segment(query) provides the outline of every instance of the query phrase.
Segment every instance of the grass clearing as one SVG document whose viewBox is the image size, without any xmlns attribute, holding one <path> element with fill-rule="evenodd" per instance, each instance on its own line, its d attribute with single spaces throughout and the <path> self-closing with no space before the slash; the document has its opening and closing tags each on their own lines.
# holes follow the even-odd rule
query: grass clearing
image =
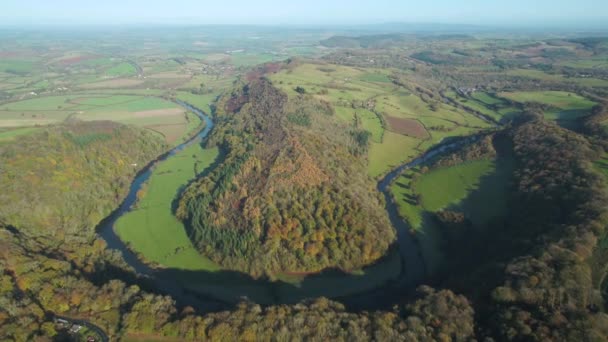
<svg viewBox="0 0 608 342">
<path fill-rule="evenodd" d="M 386 131 L 382 143 L 378 143 L 372 142 L 369 151 L 369 155 L 368 174 L 372 177 L 376 178 L 382 175 L 406 161 L 413 158 L 419 153 L 416 149 L 416 146 L 421 142 L 417 139 L 401 135 L 390 131 Z"/>
<path fill-rule="evenodd" d="M 34 63 L 30 61 L 22 60 L 12 60 L 8 59 L 6 60 L 0 60 L 0 71 L 10 74 L 21 75 L 29 74 L 34 68 Z"/>
<path fill-rule="evenodd" d="M 74 95 L 42 97 L 4 104 L 0 108 L 0 127 L 18 127 L 44 125 L 61 122 L 69 118 L 76 118 L 87 121 L 98 120 L 108 120 L 145 127 L 160 133 L 164 136 L 169 144 L 177 145 L 185 140 L 200 123 L 200 119 L 192 113 L 188 114 L 184 108 L 170 101 L 160 98 L 135 95 L 118 95 L 94 93 L 93 94 L 79 93 Z"/>
<path fill-rule="evenodd" d="M 164 267 L 168 267 L 186 270 L 197 270 L 216 271 L 220 268 L 213 262 L 199 254 L 186 234 L 183 224 L 173 215 L 172 204 L 182 187 L 212 164 L 219 155 L 218 149 L 203 149 L 197 144 L 193 144 L 179 153 L 162 162 L 153 172 L 146 187 L 145 193 L 138 203 L 135 209 L 121 217 L 116 223 L 115 228 L 118 235 L 135 251 L 144 257 L 144 259 Z"/>
<path fill-rule="evenodd" d="M 377 143 L 381 143 L 383 139 L 384 129 L 380 120 L 376 114 L 368 110 L 364 109 L 356 109 L 355 112 L 356 117 L 358 118 L 360 123 L 360 127 L 368 131 L 372 134 L 372 140 Z"/>
<path fill-rule="evenodd" d="M 391 192 L 398 206 L 400 215 L 408 222 L 412 230 L 416 231 L 417 237 L 421 244 L 423 254 L 431 269 L 435 269 L 440 263 L 442 258 L 440 245 L 441 237 L 441 231 L 432 217 L 432 213 L 445 209 L 463 212 L 475 226 L 482 226 L 497 217 L 504 215 L 507 205 L 506 201 L 510 176 L 513 169 L 512 160 L 508 158 L 502 158 L 495 160 L 484 160 L 468 162 L 454 166 L 436 169 L 422 175 L 418 169 L 408 169 L 391 185 Z"/>
<path fill-rule="evenodd" d="M 105 72 L 106 75 L 114 77 L 126 76 L 130 76 L 135 74 L 136 73 L 136 69 L 135 68 L 131 63 L 124 62 L 107 69 Z"/>
<path fill-rule="evenodd" d="M 502 118 L 499 112 L 488 107 L 489 105 L 482 101 L 478 100 L 473 97 L 471 98 L 467 98 L 463 97 L 452 91 L 446 92 L 446 96 L 457 102 L 461 105 L 488 116 L 498 121 Z M 484 99 L 489 101 L 489 99 L 485 98 Z"/>
<path fill-rule="evenodd" d="M 14 140 L 16 137 L 33 133 L 39 130 L 41 128 L 35 127 L 27 127 L 23 128 L 20 128 L 2 131 L 0 131 L 0 142 L 5 142 Z"/>
<path fill-rule="evenodd" d="M 596 103 L 574 93 L 559 91 L 534 91 L 530 92 L 503 92 L 498 95 L 513 101 L 522 103 L 533 102 L 551 106 L 555 108 L 546 112 L 545 116 L 547 119 L 559 121 L 571 121 L 587 115 Z"/>
<path fill-rule="evenodd" d="M 504 104 L 504 101 L 498 98 L 497 98 L 490 94 L 485 92 L 476 92 L 472 94 L 472 97 L 476 100 L 486 105 L 500 105 Z"/>
<path fill-rule="evenodd" d="M 367 82 L 384 83 L 390 83 L 392 82 L 390 78 L 386 75 L 381 73 L 367 73 L 369 74 L 360 75 L 359 80 Z"/>
<path fill-rule="evenodd" d="M 544 72 L 540 70 L 530 69 L 514 69 L 506 71 L 507 76 L 508 75 L 541 80 L 559 83 L 573 83 L 581 86 L 590 87 L 608 87 L 608 81 L 602 79 L 594 78 L 588 78 L 566 77 L 562 75 L 555 74 L 551 74 Z"/>
<path fill-rule="evenodd" d="M 180 91 L 181 92 L 177 92 L 176 97 L 177 99 L 185 102 L 199 109 L 208 114 L 212 113 L 210 105 L 215 101 L 218 95 L 217 93 L 204 94 L 204 95 L 193 94 L 188 92 L 184 92 Z"/>
</svg>

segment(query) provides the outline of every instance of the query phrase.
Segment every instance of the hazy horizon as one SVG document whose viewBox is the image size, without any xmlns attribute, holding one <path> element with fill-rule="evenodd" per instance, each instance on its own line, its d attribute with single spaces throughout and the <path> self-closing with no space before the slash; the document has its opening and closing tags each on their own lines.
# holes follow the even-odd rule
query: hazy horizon
<svg viewBox="0 0 608 342">
<path fill-rule="evenodd" d="M 3 3 L 3 10 L 0 14 L 1 26 L 82 25 L 93 26 L 116 25 L 212 25 L 329 26 L 380 24 L 389 23 L 428 24 L 457 24 L 493 27 L 547 27 L 608 28 L 608 2 L 596 0 L 558 1 L 539 0 L 534 2 L 519 0 L 505 2 L 474 0 L 456 4 L 448 0 L 408 1 L 376 0 L 373 4 L 361 1 L 331 1 L 311 0 L 304 3 L 295 3 L 266 0 L 253 2 L 241 0 L 207 3 L 190 0 L 177 0 L 169 2 L 136 0 L 128 2 L 113 0 L 84 5 L 82 1 L 68 0 L 51 1 L 31 0 L 8 0 Z"/>
</svg>

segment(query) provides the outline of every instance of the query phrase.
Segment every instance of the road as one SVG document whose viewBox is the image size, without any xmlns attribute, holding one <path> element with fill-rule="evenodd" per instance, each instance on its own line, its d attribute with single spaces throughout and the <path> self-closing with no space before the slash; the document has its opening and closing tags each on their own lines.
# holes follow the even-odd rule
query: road
<svg viewBox="0 0 608 342">
<path fill-rule="evenodd" d="M 54 319 L 62 319 L 68 321 L 69 323 L 83 326 L 94 332 L 100 337 L 102 342 L 110 342 L 109 338 L 105 332 L 99 327 L 92 323 L 88 321 L 79 319 L 74 319 L 69 317 L 56 315 L 55 314 Z"/>
</svg>

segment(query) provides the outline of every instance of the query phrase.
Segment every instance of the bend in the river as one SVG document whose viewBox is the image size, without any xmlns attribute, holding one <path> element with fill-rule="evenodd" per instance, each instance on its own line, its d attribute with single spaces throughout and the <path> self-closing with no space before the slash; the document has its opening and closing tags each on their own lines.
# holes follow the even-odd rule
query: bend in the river
<svg viewBox="0 0 608 342">
<path fill-rule="evenodd" d="M 400 293 L 421 283 L 427 274 L 424 260 L 417 242 L 409 230 L 407 223 L 399 217 L 397 207 L 390 194 L 390 184 L 406 169 L 417 166 L 437 156 L 454 150 L 477 139 L 477 135 L 454 142 L 441 144 L 419 157 L 398 167 L 385 176 L 378 184 L 377 189 L 384 194 L 386 201 L 386 207 L 390 220 L 397 232 L 402 269 L 399 277 L 374 289 L 338 298 L 342 302 L 355 308 L 368 309 L 379 308 L 390 302 L 393 295 Z M 137 199 L 136 194 L 150 177 L 154 166 L 195 143 L 199 143 L 207 137 L 213 127 L 213 120 L 201 110 L 181 101 L 175 101 L 181 106 L 195 113 L 205 122 L 205 126 L 197 135 L 166 153 L 162 155 L 139 172 L 131 184 L 128 195 L 118 208 L 98 225 L 97 230 L 100 235 L 106 242 L 109 248 L 120 251 L 125 261 L 140 275 L 146 276 L 160 292 L 169 294 L 179 302 L 203 310 L 214 310 L 221 307 L 226 300 L 219 300 L 208 295 L 193 295 L 191 289 L 186 289 L 185 285 L 173 278 L 160 276 L 158 270 L 149 266 L 138 258 L 117 235 L 114 230 L 114 225 L 118 219 L 129 211 Z M 280 298 L 274 294 L 276 290 L 274 283 L 268 281 L 266 285 L 268 292 L 273 294 L 275 302 L 282 302 Z M 256 281 L 256 285 L 260 287 L 260 281 Z M 346 276 L 343 281 L 350 281 Z"/>
</svg>

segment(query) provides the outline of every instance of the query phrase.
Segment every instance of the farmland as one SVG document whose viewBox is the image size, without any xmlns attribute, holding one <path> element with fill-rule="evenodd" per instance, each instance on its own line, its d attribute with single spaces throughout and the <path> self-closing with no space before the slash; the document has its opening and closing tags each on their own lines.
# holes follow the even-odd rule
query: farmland
<svg viewBox="0 0 608 342">
<path fill-rule="evenodd" d="M 589 115 L 591 110 L 595 103 L 579 95 L 567 92 L 553 91 L 544 91 L 542 92 L 508 92 L 500 93 L 499 96 L 521 103 L 539 103 L 550 107 L 545 113 L 545 117 L 550 120 L 561 121 L 572 121 L 580 118 Z"/>
<path fill-rule="evenodd" d="M 109 95 L 84 93 L 67 96 L 55 96 L 35 98 L 21 101 L 6 103 L 0 106 L 0 127 L 12 127 L 37 126 L 58 123 L 68 120 L 81 120 L 85 121 L 98 120 L 108 120 L 130 124 L 150 129 L 164 136 L 168 143 L 174 145 L 181 143 L 200 125 L 200 119 L 195 115 L 187 112 L 179 106 L 166 100 L 158 98 L 132 95 Z"/>
<path fill-rule="evenodd" d="M 142 190 L 135 208 L 119 220 L 116 224 L 115 229 L 121 239 L 127 243 L 131 249 L 143 256 L 145 260 L 160 267 L 168 267 L 189 270 L 205 270 L 214 271 L 219 269 L 214 263 L 203 257 L 194 249 L 183 224 L 173 215 L 172 206 L 173 202 L 181 190 L 187 183 L 209 167 L 218 157 L 218 149 L 203 150 L 199 144 L 194 144 L 165 161 L 155 169 L 149 181 Z"/>
<path fill-rule="evenodd" d="M 94 30 L 78 32 L 0 30 L 0 233 L 0 340 L 61 340 L 49 318 L 58 315 L 90 321 L 114 340 L 359 340 L 601 340 L 606 334 L 608 287 L 607 187 L 608 150 L 608 39 L 599 34 L 483 31 L 467 28 L 426 32 L 398 25 L 365 28 L 298 28 L 195 26 Z M 203 120 L 178 103 L 183 100 L 210 115 Z M 200 130 L 202 138 L 181 150 L 182 144 Z M 400 168 L 415 159 L 414 168 Z"/>
<path fill-rule="evenodd" d="M 399 208 L 400 215 L 407 221 L 419 240 L 422 247 L 422 251 L 431 269 L 436 269 L 441 262 L 441 232 L 431 215 L 442 210 L 455 210 L 460 211 L 476 225 L 481 226 L 495 218 L 504 215 L 507 207 L 506 201 L 508 180 L 512 167 L 509 160 L 499 160 L 483 160 L 467 162 L 459 165 L 434 169 L 427 173 L 421 173 L 420 168 L 406 170 L 392 185 L 391 192 Z"/>
<path fill-rule="evenodd" d="M 337 65 L 307 63 L 271 76 L 274 83 L 289 94 L 294 94 L 296 86 L 303 87 L 309 94 L 334 105 L 337 117 L 349 125 L 367 130 L 371 133 L 372 139 L 370 148 L 368 174 L 373 177 L 379 177 L 405 161 L 417 155 L 447 137 L 466 135 L 489 128 L 491 125 L 465 111 L 443 103 L 427 103 L 421 97 L 393 84 L 386 75 L 386 71 L 382 73 L 372 69 L 351 68 Z"/>
</svg>

